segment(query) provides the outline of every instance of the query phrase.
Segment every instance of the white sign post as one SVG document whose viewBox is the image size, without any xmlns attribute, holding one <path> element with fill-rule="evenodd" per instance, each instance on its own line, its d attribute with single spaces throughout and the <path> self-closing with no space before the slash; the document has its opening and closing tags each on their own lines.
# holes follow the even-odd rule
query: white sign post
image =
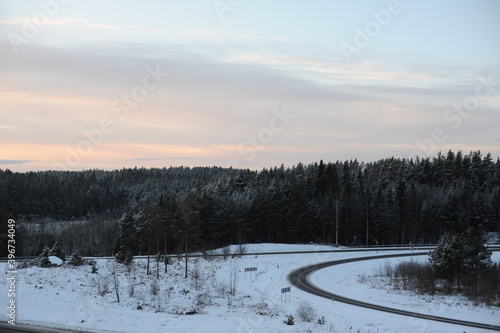
<svg viewBox="0 0 500 333">
<path fill-rule="evenodd" d="M 252 271 L 255 272 L 254 275 L 255 273 L 254 277 L 256 277 L 257 267 L 247 267 L 249 268 L 245 268 L 245 279 L 246 277 L 246 272 L 250 272 L 250 276 L 251 278 L 251 273 Z"/>
<path fill-rule="evenodd" d="M 291 287 L 286 287 L 281 289 L 281 297 L 280 299 L 282 303 L 283 301 L 283 294 L 285 294 L 284 297 L 286 303 L 286 293 L 288 293 L 289 297 L 289 302 L 290 300 L 291 291 Z"/>
</svg>

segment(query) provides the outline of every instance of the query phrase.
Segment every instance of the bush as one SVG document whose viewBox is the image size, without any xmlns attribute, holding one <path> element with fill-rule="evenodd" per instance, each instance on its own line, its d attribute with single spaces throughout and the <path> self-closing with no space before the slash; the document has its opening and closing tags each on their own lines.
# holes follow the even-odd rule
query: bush
<svg viewBox="0 0 500 333">
<path fill-rule="evenodd" d="M 288 314 L 290 315 L 287 315 L 287 320 L 286 320 L 283 322 L 287 325 L 294 325 L 295 323 L 295 319 L 293 315 L 292 314 Z"/>
<path fill-rule="evenodd" d="M 310 322 L 314 320 L 317 316 L 317 312 L 314 308 L 309 302 L 304 301 L 299 304 L 296 313 L 299 319 L 305 322 Z"/>
<path fill-rule="evenodd" d="M 129 297 L 134 297 L 135 293 L 135 282 L 133 278 L 129 276 L 129 278 L 128 283 L 129 281 L 128 288 L 128 293 Z"/>
<path fill-rule="evenodd" d="M 109 276 L 105 276 L 97 275 L 91 279 L 96 289 L 98 295 L 103 296 L 109 293 L 110 291 L 110 281 Z"/>
<path fill-rule="evenodd" d="M 236 254 L 240 257 L 248 252 L 248 246 L 245 244 L 239 244 L 237 249 L 237 253 Z"/>
<path fill-rule="evenodd" d="M 151 295 L 155 296 L 159 294 L 160 288 L 159 281 L 157 279 L 153 278 L 150 282 L 150 291 Z"/>
<path fill-rule="evenodd" d="M 500 307 L 500 263 L 495 263 L 487 270 L 482 271 L 477 274 L 473 274 L 466 276 L 463 280 L 463 290 L 465 295 L 477 302 L 483 302 L 489 305 Z"/>
<path fill-rule="evenodd" d="M 133 256 L 132 252 L 126 250 L 124 246 L 122 246 L 121 245 L 120 250 L 115 256 L 115 260 L 120 263 L 127 265 L 128 265 L 132 262 L 133 258 Z"/>
<path fill-rule="evenodd" d="M 65 253 L 58 244 L 56 241 L 49 251 L 49 256 L 55 256 L 59 258 L 64 262 L 65 262 Z"/>
<path fill-rule="evenodd" d="M 429 263 L 422 263 L 410 261 L 411 262 L 402 262 L 397 265 L 393 272 L 394 276 L 392 280 L 405 290 L 413 290 L 420 294 L 426 293 L 433 294 L 436 290 L 436 280 L 433 268 Z"/>
<path fill-rule="evenodd" d="M 442 283 L 448 280 L 439 279 L 435 273 L 430 263 L 422 263 L 410 261 L 400 263 L 393 269 L 387 269 L 388 265 L 385 266 L 386 276 L 390 277 L 392 285 L 398 289 L 413 290 L 422 294 L 433 294 L 437 292 L 441 292 L 445 294 L 462 293 L 470 299 L 478 303 L 484 303 L 490 305 L 500 306 L 497 299 L 500 299 L 500 264 L 493 264 L 487 269 L 474 274 L 470 274 L 462 278 L 461 284 L 454 287 L 451 283 Z"/>
<path fill-rule="evenodd" d="M 225 246 L 227 247 L 222 248 L 222 254 L 224 259 L 226 259 L 230 256 L 231 252 L 231 250 L 229 246 Z"/>
<path fill-rule="evenodd" d="M 77 252 L 73 253 L 69 262 L 68 261 L 68 265 L 76 266 L 80 266 L 85 265 L 93 266 L 93 270 L 97 262 L 95 260 L 87 259 L 82 258 Z M 97 268 L 95 268 L 95 272 L 94 271 L 91 273 L 95 273 L 97 271 Z"/>
<path fill-rule="evenodd" d="M 32 265 L 40 267 L 51 267 L 53 266 L 49 260 L 50 250 L 46 245 L 38 257 L 32 260 L 31 263 Z"/>
<path fill-rule="evenodd" d="M 85 263 L 84 259 L 80 256 L 79 257 L 78 253 L 73 253 L 71 258 L 68 264 L 74 266 L 80 266 L 84 264 Z"/>
</svg>

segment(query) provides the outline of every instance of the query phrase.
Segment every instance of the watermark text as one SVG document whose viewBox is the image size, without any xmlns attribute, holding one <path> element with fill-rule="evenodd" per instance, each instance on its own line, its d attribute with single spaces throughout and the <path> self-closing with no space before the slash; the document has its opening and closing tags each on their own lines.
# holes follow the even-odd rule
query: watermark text
<svg viewBox="0 0 500 333">
<path fill-rule="evenodd" d="M 76 168 L 83 162 L 84 158 L 92 153 L 95 147 L 100 146 L 104 141 L 105 136 L 113 133 L 116 128 L 116 122 L 109 118 L 104 118 L 99 121 L 98 127 L 90 130 L 82 130 L 83 139 L 74 147 L 66 146 L 65 164 L 58 162 L 53 162 L 52 167 L 56 169 L 63 170 L 70 168 Z M 168 75 L 166 72 L 162 72 L 158 65 L 154 69 L 148 65 L 146 69 L 147 74 L 143 78 L 141 84 L 133 87 L 128 94 L 123 94 L 112 102 L 111 107 L 111 111 L 117 115 L 120 121 L 124 121 L 129 117 L 131 110 L 135 109 L 146 99 L 150 92 L 158 88 Z"/>
<path fill-rule="evenodd" d="M 15 227 L 15 221 L 9 218 L 8 223 L 7 239 L 8 257 L 7 267 L 8 267 L 7 273 L 8 289 L 7 295 L 9 300 L 7 308 L 7 317 L 9 318 L 8 323 L 15 326 L 16 316 L 16 282 L 17 278 L 16 263 L 16 241 L 15 236 L 16 232 Z"/>
<path fill-rule="evenodd" d="M 449 108 L 444 111 L 442 118 L 445 123 L 448 124 L 451 129 L 455 131 L 461 127 L 465 119 L 467 119 L 480 108 L 482 102 L 486 101 L 489 98 L 495 93 L 497 84 L 494 83 L 492 74 L 490 74 L 488 78 L 479 77 L 473 94 L 468 95 L 459 103 L 455 103 Z M 442 127 L 436 127 L 431 132 L 430 137 L 422 140 L 415 139 L 414 143 L 419 148 L 411 153 L 411 157 L 414 158 L 422 154 L 426 157 L 429 157 L 435 154 L 439 145 L 445 143 L 448 138 L 446 128 Z"/>
<path fill-rule="evenodd" d="M 280 133 L 290 124 L 292 120 L 296 118 L 296 115 L 288 112 L 286 108 L 281 109 L 283 110 L 273 109 L 274 116 L 269 120 L 269 126 L 262 128 L 255 136 L 249 136 L 238 145 L 237 151 L 241 156 L 246 156 L 245 160 L 249 162 L 255 159 L 257 155 L 257 152 L 262 150 L 274 140 L 275 134 Z M 239 166 L 239 162 L 235 160 L 232 160 L 227 163 L 226 167 L 233 167 L 237 168 Z"/>
<path fill-rule="evenodd" d="M 41 28 L 48 24 L 50 20 L 57 16 L 60 10 L 61 5 L 65 5 L 72 0 L 40 0 L 39 2 L 40 10 L 35 13 L 30 19 L 26 18 L 23 18 L 23 26 L 21 30 L 21 34 L 19 34 L 12 32 L 7 33 L 7 36 L 15 53 L 19 53 L 19 47 L 24 44 L 27 44 L 31 40 L 37 36 Z"/>
</svg>

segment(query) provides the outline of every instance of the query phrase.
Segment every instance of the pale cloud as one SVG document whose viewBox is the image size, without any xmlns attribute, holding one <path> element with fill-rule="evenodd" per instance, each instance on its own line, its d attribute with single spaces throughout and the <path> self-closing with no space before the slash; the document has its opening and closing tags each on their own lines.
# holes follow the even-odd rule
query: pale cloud
<svg viewBox="0 0 500 333">
<path fill-rule="evenodd" d="M 54 17 L 44 22 L 43 26 L 53 26 L 71 28 L 100 29 L 122 29 L 127 27 L 116 25 L 103 24 L 79 18 L 71 17 Z M 34 18 L 30 17 L 13 17 L 15 18 L 4 19 L 0 19 L 0 25 L 5 25 L 14 28 L 22 27 L 27 22 L 32 22 Z"/>
<path fill-rule="evenodd" d="M 237 32 L 223 26 L 206 28 L 176 29 L 146 24 L 142 25 L 123 25 L 104 23 L 76 17 L 57 16 L 49 19 L 36 31 L 50 31 L 55 37 L 50 41 L 36 35 L 34 40 L 28 40 L 29 44 L 33 44 L 58 47 L 62 45 L 74 45 L 74 36 L 78 34 L 80 43 L 96 44 L 115 43 L 119 42 L 140 44 L 147 43 L 176 43 L 182 45 L 196 43 L 212 43 L 226 46 L 230 44 L 239 45 L 250 42 L 282 44 L 286 45 L 292 43 L 290 39 L 273 35 L 257 30 L 253 30 L 246 32 Z M 27 22 L 34 24 L 32 17 L 16 17 L 5 19 L 0 19 L 0 29 L 24 39 L 23 30 Z"/>
<path fill-rule="evenodd" d="M 355 158 L 370 160 L 393 154 L 403 155 L 415 149 L 414 139 L 426 139 L 435 127 L 445 127 L 449 139 L 441 148 L 452 147 L 460 142 L 466 147 L 496 147 L 491 138 L 499 119 L 495 107 L 498 97 L 485 101 L 480 110 L 467 119 L 459 132 L 450 130 L 442 118 L 443 113 L 454 101 L 460 102 L 469 94 L 473 93 L 477 78 L 473 75 L 466 79 L 461 69 L 446 71 L 446 76 L 431 68 L 419 72 L 416 68 L 365 62 L 343 66 L 339 63 L 330 63 L 318 57 L 267 56 L 214 59 L 210 56 L 144 45 L 138 46 L 118 43 L 109 46 L 105 54 L 98 47 L 78 50 L 65 50 L 37 45 L 30 46 L 36 53 L 21 53 L 16 60 L 0 49 L 0 64 L 0 86 L 5 93 L 0 96 L 0 107 L 12 113 L 0 115 L 0 139 L 7 144 L 0 158 L 16 160 L 37 160 L 28 164 L 16 166 L 16 170 L 50 169 L 52 162 L 65 163 L 70 150 L 76 150 L 79 143 L 86 139 L 82 132 L 97 128 L 101 118 L 111 118 L 116 128 L 88 155 L 84 156 L 78 168 L 179 165 L 224 165 L 231 160 L 239 161 L 239 167 L 259 167 L 313 161 L 319 159 Z M 141 83 L 146 67 L 157 65 L 170 75 L 123 119 L 112 111 L 112 103 Z M 273 109 L 286 106 L 298 119 L 275 136 L 271 142 L 258 149 L 254 160 L 237 149 L 240 145 L 269 125 Z M 6 134 L 14 129 L 23 133 L 15 138 Z"/>
<path fill-rule="evenodd" d="M 15 51 L 9 41 L 9 33 L 23 35 L 23 26 L 43 9 L 37 1 L 28 6 L 14 0 L 2 8 L 0 54 L 0 160 L 31 162 L 8 165 L 18 171 L 51 169 L 54 161 L 64 166 L 69 158 L 81 159 L 73 169 L 184 165 L 224 165 L 232 159 L 241 167 L 257 168 L 317 161 L 356 158 L 367 161 L 394 155 L 406 158 L 416 147 L 415 140 L 429 140 L 434 129 L 443 129 L 447 139 L 436 148 L 489 151 L 500 157 L 499 113 L 500 87 L 496 82 L 494 93 L 475 110 L 461 119 L 457 129 L 443 116 L 453 105 L 473 96 L 480 77 L 492 76 L 494 82 L 500 81 L 497 19 L 494 13 L 497 5 L 459 6 L 450 11 L 446 2 L 431 5 L 423 2 L 408 7 L 404 20 L 395 20 L 348 62 L 337 46 L 343 41 L 351 42 L 354 27 L 362 22 L 359 15 L 370 14 L 372 2 L 360 2 L 350 6 L 333 1 L 319 5 L 298 1 L 289 6 L 257 2 L 238 7 L 228 14 L 223 25 L 210 2 L 159 2 L 153 6 L 120 0 L 101 2 L 87 0 L 71 2 L 62 7 Z M 148 67 L 160 69 L 170 74 L 138 104 L 129 108 L 125 116 L 112 107 L 142 83 Z M 275 110 L 285 108 L 297 117 L 251 155 L 252 142 L 268 129 Z M 88 132 L 98 130 L 102 119 L 110 120 L 114 127 L 84 156 L 73 156 L 74 152 L 88 145 Z M 442 13 L 447 13 L 447 29 L 434 30 L 443 23 Z"/>
<path fill-rule="evenodd" d="M 0 165 L 9 165 L 24 164 L 34 162 L 34 160 L 12 160 L 0 159 Z"/>
<path fill-rule="evenodd" d="M 5 130 L 17 130 L 21 128 L 16 126 L 2 125 L 0 123 L 0 129 Z"/>
<path fill-rule="evenodd" d="M 390 64 L 383 62 L 357 61 L 346 63 L 344 59 L 334 58 L 281 55 L 275 54 L 235 54 L 228 56 L 228 60 L 238 63 L 243 63 L 256 64 L 291 70 L 295 70 L 301 73 L 307 72 L 314 74 L 335 84 L 347 82 L 351 84 L 354 82 L 377 85 L 384 84 L 394 84 L 399 86 L 407 84 L 416 87 L 435 86 L 439 84 L 449 84 L 458 80 L 470 79 L 471 75 L 462 68 L 442 67 L 438 69 L 431 66 L 419 66 L 400 64 Z"/>
<path fill-rule="evenodd" d="M 132 160 L 135 161 L 150 161 L 167 160 L 193 160 L 197 158 L 183 157 L 147 157 L 145 158 L 136 158 Z"/>
</svg>

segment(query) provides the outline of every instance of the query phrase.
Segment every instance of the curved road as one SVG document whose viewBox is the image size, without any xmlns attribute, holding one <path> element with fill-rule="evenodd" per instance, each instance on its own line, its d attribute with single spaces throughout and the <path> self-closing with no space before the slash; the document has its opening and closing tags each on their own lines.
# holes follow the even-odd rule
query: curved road
<svg viewBox="0 0 500 333">
<path fill-rule="evenodd" d="M 0 332 L 5 333 L 67 333 L 71 332 L 78 333 L 85 333 L 82 331 L 71 331 L 73 330 L 47 328 L 38 326 L 24 325 L 18 325 L 20 324 L 12 325 L 4 322 L 0 322 Z"/>
<path fill-rule="evenodd" d="M 318 296 L 348 304 L 385 312 L 418 318 L 477 328 L 485 329 L 493 331 L 500 331 L 500 326 L 447 318 L 392 308 L 364 302 L 345 297 L 322 289 L 316 286 L 310 282 L 309 278 L 311 274 L 321 269 L 331 266 L 367 260 L 389 258 L 409 256 L 420 255 L 428 255 L 428 253 L 425 252 L 421 253 L 397 254 L 355 258 L 331 261 L 326 262 L 303 267 L 293 271 L 287 276 L 292 285 L 304 291 Z M 493 250 L 498 252 L 498 249 Z"/>
</svg>

